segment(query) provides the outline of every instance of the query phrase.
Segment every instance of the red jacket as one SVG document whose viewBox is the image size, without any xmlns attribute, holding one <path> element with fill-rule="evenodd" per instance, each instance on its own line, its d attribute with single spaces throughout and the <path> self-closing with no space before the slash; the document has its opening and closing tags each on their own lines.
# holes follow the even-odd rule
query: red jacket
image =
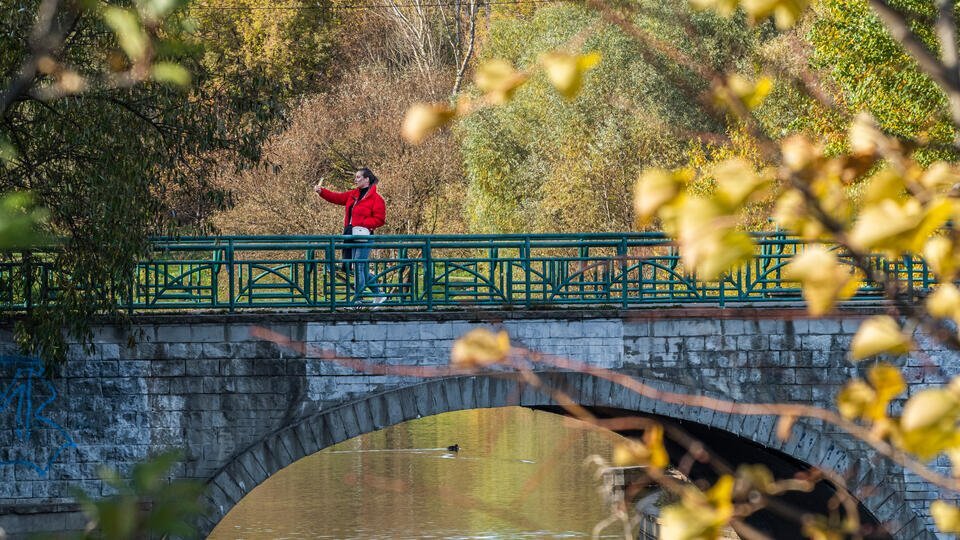
<svg viewBox="0 0 960 540">
<path fill-rule="evenodd" d="M 373 230 L 385 224 L 385 204 L 383 199 L 377 192 L 376 184 L 370 186 L 363 198 L 359 199 L 360 189 L 355 189 L 344 192 L 336 192 L 323 188 L 319 192 L 320 197 L 329 202 L 346 207 L 344 225 L 361 226 Z"/>
</svg>

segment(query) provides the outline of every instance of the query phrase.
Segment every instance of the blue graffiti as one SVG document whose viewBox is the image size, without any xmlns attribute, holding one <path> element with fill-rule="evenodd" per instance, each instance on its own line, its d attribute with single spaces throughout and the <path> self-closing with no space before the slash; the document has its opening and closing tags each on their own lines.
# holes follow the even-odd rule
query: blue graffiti
<svg viewBox="0 0 960 540">
<path fill-rule="evenodd" d="M 16 442 L 8 448 L 9 455 L 7 459 L 0 455 L 0 465 L 20 465 L 32 468 L 41 476 L 46 476 L 52 465 L 64 450 L 75 447 L 76 443 L 63 427 L 43 415 L 43 410 L 57 398 L 56 388 L 44 375 L 44 367 L 39 358 L 30 358 L 19 356 L 0 356 L 0 372 L 12 367 L 14 371 L 12 381 L 0 394 L 0 433 L 5 423 L 1 420 L 12 413 L 12 430 Z M 38 439 L 38 433 L 45 435 L 49 442 L 31 440 Z M 50 452 L 44 460 L 44 453 Z M 17 454 L 28 454 L 32 452 L 33 456 Z"/>
</svg>

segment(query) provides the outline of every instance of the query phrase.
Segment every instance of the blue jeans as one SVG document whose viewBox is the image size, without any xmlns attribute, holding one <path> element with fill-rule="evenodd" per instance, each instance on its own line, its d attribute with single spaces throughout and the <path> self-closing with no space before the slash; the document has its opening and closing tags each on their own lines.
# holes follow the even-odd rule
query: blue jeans
<svg viewBox="0 0 960 540">
<path fill-rule="evenodd" d="M 379 289 L 376 284 L 375 278 L 369 269 L 369 260 L 370 247 L 364 244 L 367 240 L 351 240 L 359 245 L 351 248 L 354 265 L 355 301 L 358 300 L 368 286 L 372 292 L 377 293 Z"/>
</svg>

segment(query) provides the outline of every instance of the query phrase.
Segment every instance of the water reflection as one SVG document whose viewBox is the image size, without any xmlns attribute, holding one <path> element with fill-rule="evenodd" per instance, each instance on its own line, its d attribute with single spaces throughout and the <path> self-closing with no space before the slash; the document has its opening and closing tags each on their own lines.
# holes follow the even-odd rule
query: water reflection
<svg viewBox="0 0 960 540">
<path fill-rule="evenodd" d="M 609 460 L 617 435 L 585 428 L 584 424 L 552 414 L 512 407 L 461 411 L 416 420 L 346 441 L 294 463 L 257 487 L 230 512 L 210 536 L 215 539 L 308 538 L 465 538 L 562 538 L 585 537 L 608 514 L 596 490 L 595 469 L 584 465 L 585 458 L 595 454 Z M 606 529 L 610 537 L 623 537 L 620 528 Z M 447 450 L 456 443 L 460 451 Z"/>
</svg>

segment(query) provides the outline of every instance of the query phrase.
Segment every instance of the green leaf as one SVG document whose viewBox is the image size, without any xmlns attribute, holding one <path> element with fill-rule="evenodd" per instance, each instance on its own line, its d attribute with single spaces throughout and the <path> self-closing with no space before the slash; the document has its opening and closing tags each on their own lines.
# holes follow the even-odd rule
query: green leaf
<svg viewBox="0 0 960 540">
<path fill-rule="evenodd" d="M 0 164 L 7 162 L 14 161 L 18 156 L 18 152 L 11 142 L 4 136 L 0 135 Z"/>
<path fill-rule="evenodd" d="M 138 492 L 149 493 L 156 491 L 165 481 L 164 477 L 167 472 L 180 458 L 180 453 L 176 451 L 170 451 L 161 454 L 148 461 L 137 464 L 134 468 L 132 473 L 133 479 L 133 486 Z"/>
<path fill-rule="evenodd" d="M 136 498 L 131 496 L 119 496 L 119 497 L 103 500 L 96 503 L 98 523 L 105 539 L 121 539 L 132 538 L 136 525 L 136 520 L 138 512 L 138 502 Z"/>
<path fill-rule="evenodd" d="M 155 19 L 161 19 L 170 13 L 179 6 L 183 2 L 180 0 L 142 0 L 137 2 L 139 8 L 146 16 Z"/>
<path fill-rule="evenodd" d="M 131 60 L 138 61 L 144 58 L 149 40 L 140 23 L 139 17 L 131 10 L 110 6 L 103 10 L 103 19 L 116 35 L 121 47 Z"/>
<path fill-rule="evenodd" d="M 26 192 L 12 192 L 4 195 L 0 200 L 0 248 L 5 250 L 31 248 L 41 244 L 49 243 L 51 239 L 43 231 L 48 218 L 48 213 L 45 209 L 35 208 L 32 195 Z"/>
<path fill-rule="evenodd" d="M 186 86 L 190 84 L 191 80 L 191 76 L 188 70 L 181 65 L 171 62 L 157 62 L 152 66 L 151 73 L 152 79 L 158 82 L 175 84 L 181 86 Z"/>
</svg>

